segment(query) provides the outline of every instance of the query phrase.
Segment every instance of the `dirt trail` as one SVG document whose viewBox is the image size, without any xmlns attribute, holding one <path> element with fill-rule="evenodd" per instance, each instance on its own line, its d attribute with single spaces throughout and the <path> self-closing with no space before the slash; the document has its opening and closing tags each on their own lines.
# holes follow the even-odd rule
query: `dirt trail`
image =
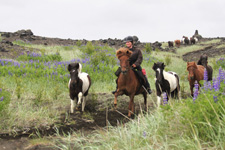
<svg viewBox="0 0 225 150">
<path fill-rule="evenodd" d="M 113 95 L 109 93 L 98 93 L 98 99 L 95 104 L 91 101 L 87 101 L 84 113 L 77 111 L 73 114 L 69 113 L 70 105 L 67 106 L 63 109 L 67 110 L 66 112 L 61 114 L 59 121 L 49 127 L 42 128 L 36 129 L 32 129 L 32 128 L 25 132 L 23 131 L 18 131 L 16 136 L 8 133 L 0 133 L 0 150 L 21 150 L 25 149 L 30 150 L 47 150 L 56 149 L 43 144 L 39 144 L 33 145 L 29 142 L 30 138 L 29 135 L 34 135 L 37 133 L 43 137 L 57 135 L 55 134 L 71 133 L 75 131 L 80 132 L 84 135 L 87 135 L 91 133 L 96 130 L 104 128 L 109 125 L 113 126 L 117 126 L 128 122 L 127 116 L 128 114 L 128 96 L 120 96 L 118 100 L 118 108 L 116 111 L 112 109 Z M 136 106 L 135 109 L 135 113 L 137 116 L 140 112 L 139 100 L 141 104 L 141 108 L 143 108 L 143 96 L 136 96 L 135 101 Z M 148 104 L 149 110 L 153 110 L 154 108 L 153 104 L 148 99 Z"/>
</svg>

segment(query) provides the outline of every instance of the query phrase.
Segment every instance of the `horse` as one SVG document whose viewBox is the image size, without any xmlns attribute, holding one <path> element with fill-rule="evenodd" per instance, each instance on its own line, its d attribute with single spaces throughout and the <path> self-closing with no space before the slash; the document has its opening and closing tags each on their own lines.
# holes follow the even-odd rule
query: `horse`
<svg viewBox="0 0 225 150">
<path fill-rule="evenodd" d="M 209 65 L 208 64 L 208 56 L 205 54 L 204 54 L 200 56 L 200 59 L 199 59 L 197 64 L 200 65 L 204 66 L 206 68 L 208 77 L 208 81 L 211 81 L 212 79 L 213 74 L 213 70 L 211 66 Z"/>
<path fill-rule="evenodd" d="M 161 96 L 163 92 L 166 92 L 169 101 L 169 97 L 175 98 L 179 98 L 180 100 L 180 92 L 179 75 L 178 77 L 177 73 L 171 71 L 169 72 L 164 71 L 165 66 L 163 62 L 157 62 L 156 64 L 155 62 L 152 68 L 155 71 L 156 75 L 155 84 L 157 95 L 157 106 L 159 107 L 161 103 Z"/>
<path fill-rule="evenodd" d="M 190 44 L 195 44 L 196 43 L 195 38 L 191 37 L 190 38 Z"/>
<path fill-rule="evenodd" d="M 135 73 L 135 72 L 132 68 L 129 63 L 129 59 L 132 53 L 128 48 L 121 48 L 116 51 L 116 55 L 120 62 L 121 72 L 119 76 L 118 77 L 117 83 L 118 87 L 115 93 L 114 94 L 115 98 L 114 99 L 114 107 L 116 110 L 117 104 L 117 97 L 124 94 L 128 96 L 130 98 L 128 110 L 128 117 L 130 118 L 132 113 L 133 115 L 134 113 L 134 99 L 135 95 L 142 94 L 144 98 L 144 108 L 146 112 L 147 110 L 147 93 L 145 89 L 143 87 Z"/>
<path fill-rule="evenodd" d="M 188 37 L 184 36 L 183 35 L 184 40 L 184 44 L 187 45 L 189 44 L 189 40 Z"/>
<path fill-rule="evenodd" d="M 174 42 L 177 47 L 179 47 L 181 43 L 181 41 L 179 40 L 175 40 Z"/>
<path fill-rule="evenodd" d="M 90 88 L 91 84 L 91 80 L 90 76 L 86 73 L 85 72 L 81 72 L 82 66 L 80 63 L 72 63 L 68 65 L 68 70 L 70 73 L 70 79 L 68 84 L 69 92 L 71 100 L 71 113 L 73 113 L 75 108 L 76 104 L 74 101 L 75 99 L 78 105 L 79 106 L 82 102 L 82 109 L 81 111 L 83 112 L 85 107 L 86 101 L 86 97 Z"/>
<path fill-rule="evenodd" d="M 190 87 L 191 93 L 192 98 L 193 96 L 193 88 L 196 80 L 199 86 L 201 86 L 199 82 L 199 81 L 204 79 L 204 66 L 200 65 L 197 65 L 194 61 L 192 62 L 187 62 L 187 71 L 189 72 L 188 77 Z"/>
<path fill-rule="evenodd" d="M 168 41 L 168 45 L 169 47 L 173 47 L 174 46 L 173 41 Z"/>
</svg>

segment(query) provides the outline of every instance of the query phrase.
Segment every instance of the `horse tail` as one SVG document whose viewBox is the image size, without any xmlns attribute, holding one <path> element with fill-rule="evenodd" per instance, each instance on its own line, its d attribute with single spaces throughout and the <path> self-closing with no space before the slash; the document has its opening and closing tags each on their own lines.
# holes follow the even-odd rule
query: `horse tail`
<svg viewBox="0 0 225 150">
<path fill-rule="evenodd" d="M 174 74 L 177 80 L 177 94 L 179 95 L 177 95 L 180 100 L 180 98 L 181 94 L 179 80 L 179 76 L 176 74 Z"/>
</svg>

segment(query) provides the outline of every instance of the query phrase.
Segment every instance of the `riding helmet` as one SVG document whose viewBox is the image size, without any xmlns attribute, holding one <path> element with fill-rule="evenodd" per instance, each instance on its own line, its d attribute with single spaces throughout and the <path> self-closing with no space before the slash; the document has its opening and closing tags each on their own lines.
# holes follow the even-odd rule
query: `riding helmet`
<svg viewBox="0 0 225 150">
<path fill-rule="evenodd" d="M 130 42 L 133 43 L 133 37 L 132 36 L 128 36 L 124 38 L 125 43 L 126 42 Z"/>
<path fill-rule="evenodd" d="M 137 36 L 133 36 L 133 40 L 135 43 L 139 40 Z"/>
</svg>

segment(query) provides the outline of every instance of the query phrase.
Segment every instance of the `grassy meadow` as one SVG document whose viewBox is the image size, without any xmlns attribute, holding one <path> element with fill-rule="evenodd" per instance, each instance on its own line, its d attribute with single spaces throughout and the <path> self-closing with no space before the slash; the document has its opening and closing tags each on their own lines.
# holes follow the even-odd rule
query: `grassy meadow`
<svg viewBox="0 0 225 150">
<path fill-rule="evenodd" d="M 114 127 L 110 126 L 101 130 L 97 130 L 91 134 L 85 136 L 77 132 L 65 134 L 64 136 L 57 134 L 53 137 L 39 137 L 40 143 L 44 142 L 62 150 L 71 149 L 112 149 L 116 150 L 125 149 L 191 149 L 225 149 L 225 105 L 224 101 L 225 93 L 225 63 L 224 56 L 219 56 L 215 58 L 209 58 L 209 64 L 214 68 L 214 80 L 210 82 L 203 81 L 204 86 L 195 92 L 194 100 L 190 95 L 189 84 L 187 78 L 186 63 L 182 59 L 183 54 L 200 49 L 210 44 L 220 42 L 218 41 L 209 41 L 191 46 L 176 48 L 176 53 L 153 51 L 143 51 L 144 60 L 141 67 L 146 69 L 148 79 L 154 92 L 155 88 L 154 82 L 155 74 L 152 68 L 154 62 L 163 61 L 166 65 L 166 70 L 176 72 L 180 77 L 180 82 L 183 98 L 179 101 L 170 100 L 168 105 L 163 105 L 158 109 L 144 115 L 141 114 L 134 119 L 122 126 Z M 83 66 L 82 71 L 89 74 L 93 83 L 89 93 L 111 93 L 116 87 L 115 81 L 116 77 L 114 74 L 118 67 L 118 61 L 115 55 L 116 50 L 106 45 L 91 44 L 89 41 L 86 45 L 66 46 L 55 46 L 35 45 L 16 40 L 14 43 L 25 47 L 30 48 L 30 52 L 22 53 L 14 60 L 2 58 L 0 60 L 0 132 L 11 132 L 15 134 L 18 130 L 25 129 L 29 127 L 38 128 L 45 126 L 49 126 L 58 120 L 60 115 L 66 112 L 65 107 L 70 104 L 68 88 L 69 74 L 67 70 L 67 65 L 72 62 L 80 62 Z M 156 101 L 156 95 L 154 93 L 147 97 L 150 103 Z M 34 138 L 33 142 L 37 144 L 38 140 Z M 35 50 L 40 48 L 40 51 Z"/>
</svg>

